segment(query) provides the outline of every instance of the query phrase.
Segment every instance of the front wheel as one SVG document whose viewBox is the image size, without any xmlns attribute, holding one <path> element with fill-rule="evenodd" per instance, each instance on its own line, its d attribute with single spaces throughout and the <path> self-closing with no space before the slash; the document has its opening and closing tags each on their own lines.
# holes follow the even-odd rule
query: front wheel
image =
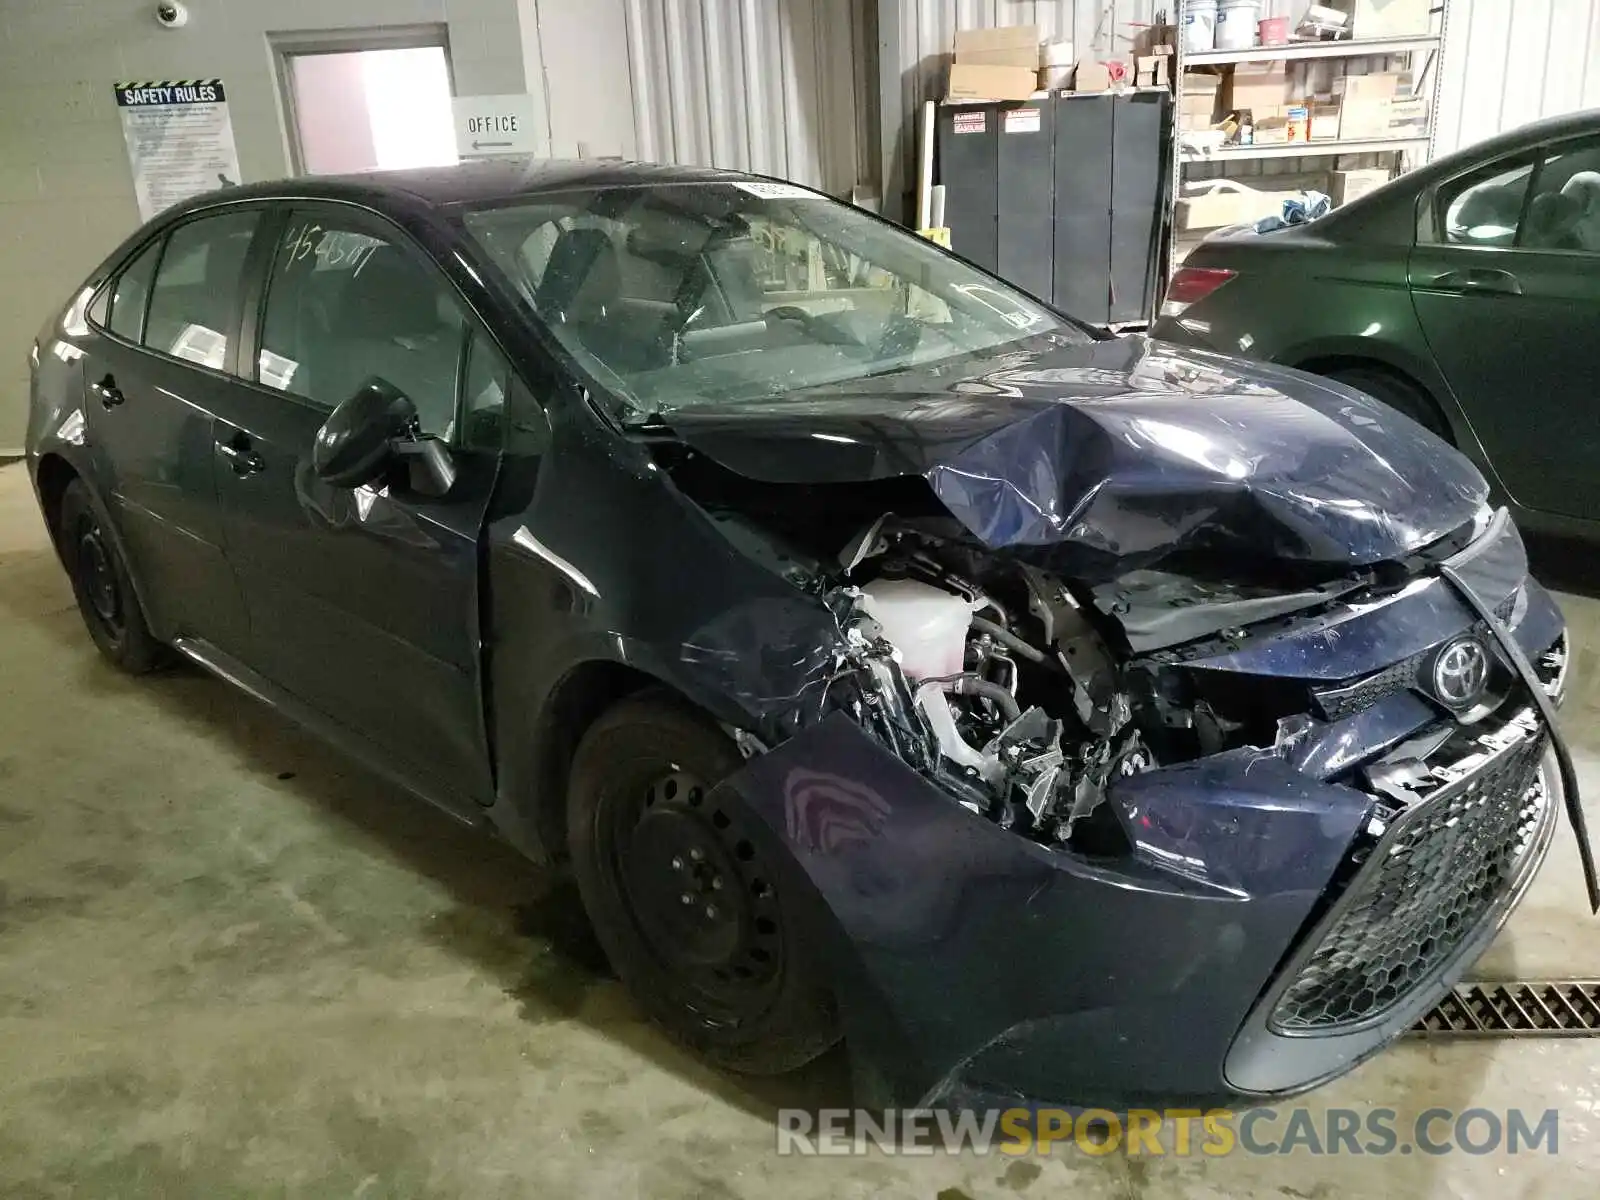
<svg viewBox="0 0 1600 1200">
<path fill-rule="evenodd" d="M 657 1024 L 719 1066 L 748 1074 L 775 1075 L 797 1068 L 829 1049 L 839 1038 L 832 996 L 808 946 L 802 945 L 797 911 L 736 812 L 713 801 L 713 788 L 743 763 L 738 750 L 718 728 L 682 704 L 654 695 L 625 700 L 599 719 L 582 738 L 574 756 L 568 800 L 569 844 L 577 883 L 599 940 L 618 975 Z"/>
<path fill-rule="evenodd" d="M 132 675 L 146 674 L 161 663 L 164 649 L 151 633 L 118 545 L 104 525 L 84 483 L 76 479 L 67 485 L 61 500 L 56 533 L 61 556 L 69 574 L 81 616 L 101 653 L 118 668 Z"/>
</svg>

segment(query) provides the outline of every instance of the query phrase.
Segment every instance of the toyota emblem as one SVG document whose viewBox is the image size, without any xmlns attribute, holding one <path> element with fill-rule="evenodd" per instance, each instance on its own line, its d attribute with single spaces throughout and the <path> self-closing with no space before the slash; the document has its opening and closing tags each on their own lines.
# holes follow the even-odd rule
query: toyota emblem
<svg viewBox="0 0 1600 1200">
<path fill-rule="evenodd" d="M 1488 653 L 1480 641 L 1472 636 L 1455 640 L 1442 649 L 1435 660 L 1432 672 L 1433 690 L 1441 701 L 1453 708 L 1467 708 L 1481 697 L 1488 683 L 1490 663 Z"/>
</svg>

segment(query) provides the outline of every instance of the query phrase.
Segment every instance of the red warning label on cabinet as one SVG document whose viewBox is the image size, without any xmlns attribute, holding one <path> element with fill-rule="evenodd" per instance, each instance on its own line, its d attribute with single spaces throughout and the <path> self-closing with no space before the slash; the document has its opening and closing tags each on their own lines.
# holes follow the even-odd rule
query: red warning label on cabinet
<svg viewBox="0 0 1600 1200">
<path fill-rule="evenodd" d="M 953 114 L 953 130 L 954 134 L 985 133 L 987 124 L 987 113 L 982 110 L 975 111 L 959 112 Z"/>
</svg>

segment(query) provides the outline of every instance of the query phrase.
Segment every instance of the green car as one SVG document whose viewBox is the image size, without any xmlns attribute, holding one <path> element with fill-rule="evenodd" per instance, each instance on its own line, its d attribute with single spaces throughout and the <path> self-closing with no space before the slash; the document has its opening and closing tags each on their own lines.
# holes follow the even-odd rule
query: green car
<svg viewBox="0 0 1600 1200">
<path fill-rule="evenodd" d="M 1154 336 L 1168 341 L 1295 367 L 1338 380 L 1392 405 L 1472 456 L 1524 525 L 1555 533 L 1595 535 L 1600 517 L 1600 110 L 1533 123 L 1437 161 L 1311 223 L 1268 233 L 1224 231 L 1198 246 L 1172 280 Z"/>
</svg>

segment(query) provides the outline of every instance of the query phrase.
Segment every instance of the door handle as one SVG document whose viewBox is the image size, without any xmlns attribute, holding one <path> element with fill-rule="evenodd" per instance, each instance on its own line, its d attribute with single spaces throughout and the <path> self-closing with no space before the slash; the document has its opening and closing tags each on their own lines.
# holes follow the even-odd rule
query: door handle
<svg viewBox="0 0 1600 1200">
<path fill-rule="evenodd" d="M 104 408 L 109 410 L 123 404 L 126 398 L 117 385 L 113 375 L 108 372 L 101 381 L 89 384 L 90 389 L 99 399 Z"/>
<path fill-rule="evenodd" d="M 1519 280 L 1511 272 L 1500 269 L 1476 268 L 1446 272 L 1433 278 L 1428 285 L 1431 289 L 1461 294 L 1476 293 L 1504 295 L 1523 295 L 1523 290 Z"/>
<path fill-rule="evenodd" d="M 265 468 L 265 463 L 261 456 L 250 448 L 250 439 L 240 431 L 225 441 L 217 441 L 216 448 L 218 455 L 227 462 L 236 476 L 245 477 L 261 472 Z"/>
</svg>

